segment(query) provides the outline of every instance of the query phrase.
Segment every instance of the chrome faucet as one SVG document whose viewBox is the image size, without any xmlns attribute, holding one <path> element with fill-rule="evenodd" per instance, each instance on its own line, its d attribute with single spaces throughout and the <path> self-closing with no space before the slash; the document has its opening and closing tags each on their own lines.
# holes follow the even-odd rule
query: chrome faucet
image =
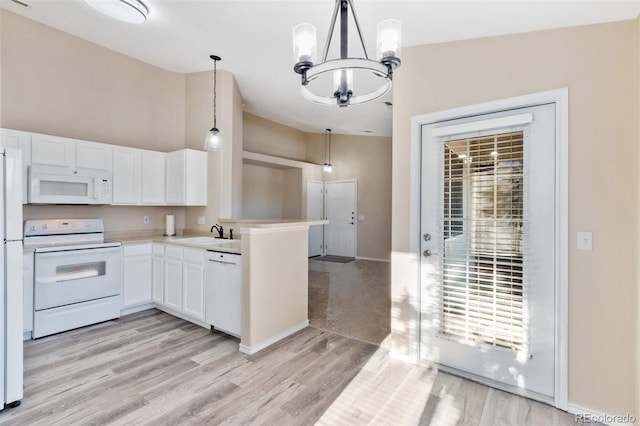
<svg viewBox="0 0 640 426">
<path fill-rule="evenodd" d="M 223 239 L 224 237 L 223 228 L 221 225 L 217 224 L 211 227 L 210 232 L 212 233 L 214 229 L 216 229 L 219 235 L 217 238 Z"/>
</svg>

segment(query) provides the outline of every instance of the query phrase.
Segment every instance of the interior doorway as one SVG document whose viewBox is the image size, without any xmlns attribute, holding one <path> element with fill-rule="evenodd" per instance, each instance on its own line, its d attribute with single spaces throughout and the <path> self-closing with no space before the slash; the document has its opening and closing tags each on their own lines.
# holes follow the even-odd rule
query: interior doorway
<svg viewBox="0 0 640 426">
<path fill-rule="evenodd" d="M 357 252 L 357 180 L 325 181 L 325 217 L 329 222 L 325 227 L 325 254 L 332 256 L 350 257 L 355 259 Z"/>
</svg>

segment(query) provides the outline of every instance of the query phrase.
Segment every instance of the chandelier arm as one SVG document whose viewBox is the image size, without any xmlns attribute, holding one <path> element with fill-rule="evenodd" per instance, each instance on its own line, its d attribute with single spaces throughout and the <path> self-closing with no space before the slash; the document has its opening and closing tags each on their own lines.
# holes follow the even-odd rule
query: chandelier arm
<svg viewBox="0 0 640 426">
<path fill-rule="evenodd" d="M 352 0 L 348 0 L 348 2 L 351 8 L 352 13 L 356 27 L 364 53 L 366 59 L 369 59 L 367 51 L 365 45 L 361 30 L 359 23 L 354 6 L 353 7 L 353 2 Z"/>
<path fill-rule="evenodd" d="M 327 59 L 331 41 L 334 30 L 338 12 L 340 5 L 341 0 L 337 0 L 335 5 L 333 14 L 325 45 L 325 50 L 324 50 L 322 62 L 325 62 Z"/>
</svg>

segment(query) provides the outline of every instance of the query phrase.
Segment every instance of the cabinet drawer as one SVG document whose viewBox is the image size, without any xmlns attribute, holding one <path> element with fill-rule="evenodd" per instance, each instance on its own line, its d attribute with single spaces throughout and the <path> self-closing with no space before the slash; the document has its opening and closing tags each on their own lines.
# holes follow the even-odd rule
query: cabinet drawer
<svg viewBox="0 0 640 426">
<path fill-rule="evenodd" d="M 173 258 L 182 259 L 182 248 L 174 246 L 168 245 L 165 248 L 165 257 L 169 257 Z"/>
<path fill-rule="evenodd" d="M 124 256 L 144 255 L 152 253 L 152 243 L 141 243 L 139 244 L 129 244 L 123 245 L 123 250 Z"/>
<path fill-rule="evenodd" d="M 153 255 L 160 256 L 164 256 L 164 254 L 165 248 L 163 244 L 157 243 L 153 243 Z"/>
<path fill-rule="evenodd" d="M 184 249 L 183 254 L 183 260 L 187 262 L 202 264 L 204 261 L 204 253 L 205 251 L 200 249 L 196 250 L 197 249 Z"/>
</svg>

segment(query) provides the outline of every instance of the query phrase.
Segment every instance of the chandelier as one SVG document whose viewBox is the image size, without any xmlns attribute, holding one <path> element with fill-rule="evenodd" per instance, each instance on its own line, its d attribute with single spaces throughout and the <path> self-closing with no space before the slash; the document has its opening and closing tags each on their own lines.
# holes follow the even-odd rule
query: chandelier
<svg viewBox="0 0 640 426">
<path fill-rule="evenodd" d="M 388 19 L 380 22 L 377 28 L 377 60 L 369 59 L 352 0 L 336 0 L 335 6 L 321 62 L 316 64 L 316 30 L 313 25 L 305 23 L 296 25 L 293 30 L 294 58 L 295 62 L 294 71 L 301 75 L 301 94 L 307 99 L 318 104 L 344 107 L 372 101 L 386 94 L 391 88 L 393 70 L 400 65 L 399 55 L 401 36 L 401 24 L 398 20 Z M 348 57 L 348 39 L 349 9 L 353 18 L 358 37 L 362 46 L 364 57 Z M 340 58 L 327 60 L 338 14 L 340 12 Z M 361 88 L 361 93 L 354 88 L 354 71 L 369 82 Z M 332 76 L 333 91 L 325 84 L 313 84 Z"/>
</svg>

